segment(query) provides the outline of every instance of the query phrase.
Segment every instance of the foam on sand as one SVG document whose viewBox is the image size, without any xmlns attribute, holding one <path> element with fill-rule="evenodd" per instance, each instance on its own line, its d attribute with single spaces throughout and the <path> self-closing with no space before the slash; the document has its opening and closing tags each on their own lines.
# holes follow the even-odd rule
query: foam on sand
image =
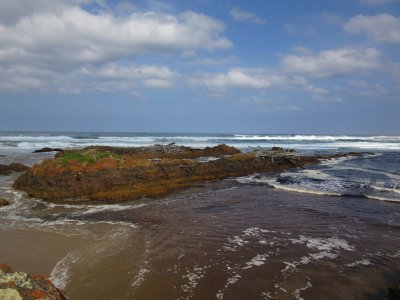
<svg viewBox="0 0 400 300">
<path fill-rule="evenodd" d="M 264 265 L 266 260 L 269 255 L 267 254 L 258 254 L 258 255 L 254 257 L 249 261 L 245 263 L 247 265 L 241 269 L 249 269 L 253 267 L 258 267 Z"/>
<path fill-rule="evenodd" d="M 336 237 L 324 238 L 317 238 L 301 235 L 300 234 L 299 239 L 291 239 L 291 241 L 295 243 L 306 244 L 307 248 L 323 251 L 339 250 L 342 249 L 348 251 L 354 251 L 354 246 L 350 245 L 346 240 Z"/>
<path fill-rule="evenodd" d="M 351 267 L 349 268 L 353 267 L 364 266 L 368 266 L 372 264 L 370 261 L 371 260 L 365 259 L 361 259 L 363 260 L 356 261 L 352 263 L 347 264 L 346 267 Z"/>
<path fill-rule="evenodd" d="M 60 289 L 64 290 L 69 281 L 70 275 L 71 277 L 71 267 L 76 263 L 79 261 L 80 257 L 77 253 L 73 252 L 70 252 L 63 258 L 58 262 L 51 272 L 50 277 L 50 279 L 55 286 Z"/>
<path fill-rule="evenodd" d="M 308 188 L 296 185 L 284 185 L 273 181 L 269 181 L 268 185 L 274 188 L 290 192 L 305 193 L 317 195 L 339 196 L 343 195 L 340 193 L 325 191 L 314 189 L 308 189 Z"/>
<path fill-rule="evenodd" d="M 329 259 L 335 259 L 340 256 L 341 251 L 354 251 L 355 247 L 349 244 L 346 240 L 336 237 L 337 236 L 326 238 L 318 238 L 302 235 L 300 235 L 297 239 L 293 238 L 289 239 L 293 244 L 304 245 L 308 248 L 312 250 L 318 252 L 312 252 L 307 255 L 302 257 L 297 261 L 288 262 L 284 261 L 285 268 L 281 270 L 281 273 L 285 274 L 289 272 L 294 272 L 298 267 L 302 265 L 306 265 L 320 260 Z"/>
</svg>

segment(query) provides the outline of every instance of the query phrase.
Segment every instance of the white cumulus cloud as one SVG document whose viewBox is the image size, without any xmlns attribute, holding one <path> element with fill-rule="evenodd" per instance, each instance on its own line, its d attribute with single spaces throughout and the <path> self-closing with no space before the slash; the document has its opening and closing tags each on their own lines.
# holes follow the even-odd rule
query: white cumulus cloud
<svg viewBox="0 0 400 300">
<path fill-rule="evenodd" d="M 327 77 L 348 75 L 357 72 L 370 71 L 378 69 L 380 66 L 380 53 L 378 49 L 374 48 L 361 49 L 347 48 L 322 51 L 316 54 L 294 55 L 288 55 L 283 57 L 282 62 L 282 69 L 287 73 L 310 77 Z"/>
<path fill-rule="evenodd" d="M 13 26 L 0 25 L 0 61 L 14 62 L 16 60 L 32 60 L 52 63 L 55 61 L 69 63 L 100 62 L 123 57 L 129 57 L 146 54 L 179 51 L 189 49 L 203 49 L 212 50 L 231 47 L 230 41 L 220 35 L 224 30 L 224 25 L 220 22 L 207 16 L 191 12 L 186 12 L 175 16 L 150 12 L 144 13 L 134 13 L 126 17 L 117 17 L 109 14 L 97 15 L 92 14 L 78 7 L 71 7 L 58 13 L 52 13 L 36 14 L 22 18 Z"/>
<path fill-rule="evenodd" d="M 382 14 L 375 15 L 373 16 L 359 15 L 352 18 L 347 22 L 345 23 L 344 28 L 347 31 L 354 34 L 366 34 L 369 38 L 379 42 L 393 43 L 400 44 L 400 18 L 391 15 L 386 13 Z"/>
<path fill-rule="evenodd" d="M 232 9 L 231 8 L 230 13 L 231 17 L 235 20 L 241 22 L 249 23 L 262 24 L 266 22 L 265 19 L 262 18 L 258 16 L 254 13 L 252 12 L 248 12 L 243 10 L 238 7 L 236 7 Z"/>
<path fill-rule="evenodd" d="M 197 85 L 203 85 L 212 88 L 222 89 L 229 88 L 242 88 L 261 89 L 265 89 L 285 83 L 285 77 L 275 74 L 270 74 L 263 69 L 251 68 L 234 68 L 225 73 L 219 73 L 215 74 L 209 73 L 200 75 L 190 80 L 191 83 Z"/>
<path fill-rule="evenodd" d="M 137 66 L 120 66 L 113 64 L 109 64 L 98 68 L 82 68 L 82 74 L 92 77 L 96 77 L 105 80 L 110 80 L 131 81 L 134 83 L 140 82 L 145 86 L 157 88 L 163 88 L 172 87 L 179 76 L 177 72 L 172 71 L 169 67 L 161 66 L 143 65 Z"/>
</svg>

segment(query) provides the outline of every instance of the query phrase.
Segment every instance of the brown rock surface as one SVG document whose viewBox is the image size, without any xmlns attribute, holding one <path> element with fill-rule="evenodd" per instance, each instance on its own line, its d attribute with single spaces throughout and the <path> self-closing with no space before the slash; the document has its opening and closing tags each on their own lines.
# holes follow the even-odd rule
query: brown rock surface
<svg viewBox="0 0 400 300">
<path fill-rule="evenodd" d="M 56 154 L 56 159 L 66 154 L 77 153 L 82 153 L 82 151 L 109 152 L 119 155 L 124 155 L 131 156 L 138 159 L 141 158 L 177 158 L 181 159 L 188 158 L 195 158 L 207 156 L 215 156 L 217 157 L 225 155 L 231 155 L 241 153 L 238 149 L 223 144 L 213 147 L 207 147 L 203 149 L 198 149 L 172 144 L 167 145 L 158 145 L 142 147 L 121 147 L 99 146 L 92 146 L 79 150 L 65 150 L 64 152 Z"/>
<path fill-rule="evenodd" d="M 40 275 L 32 275 L 22 272 L 15 272 L 12 268 L 5 264 L 0 264 L 0 299 L 18 299 L 31 300 L 35 299 L 48 300 L 65 300 L 66 298 L 59 289 L 57 289 L 47 277 Z"/>
<path fill-rule="evenodd" d="M 173 145 L 156 145 L 151 147 L 125 148 L 118 148 L 99 146 L 76 150 L 72 150 L 57 154 L 55 159 L 47 159 L 39 165 L 35 165 L 17 179 L 14 184 L 15 188 L 25 191 L 31 196 L 54 202 L 67 200 L 96 201 L 105 201 L 109 202 L 129 200 L 145 197 L 155 197 L 163 195 L 171 191 L 190 186 L 191 184 L 237 176 L 243 176 L 257 172 L 278 171 L 320 162 L 317 157 L 301 156 L 294 152 L 286 151 L 262 151 L 258 149 L 255 153 L 241 153 L 235 148 L 224 145 L 199 149 Z M 199 158 L 211 156 L 215 159 L 203 161 Z"/>
</svg>

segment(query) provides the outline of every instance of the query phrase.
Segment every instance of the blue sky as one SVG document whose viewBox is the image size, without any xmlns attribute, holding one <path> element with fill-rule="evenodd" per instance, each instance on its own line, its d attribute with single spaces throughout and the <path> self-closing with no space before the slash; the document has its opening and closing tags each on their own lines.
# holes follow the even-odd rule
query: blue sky
<svg viewBox="0 0 400 300">
<path fill-rule="evenodd" d="M 206 0 L 184 1 L 161 1 L 151 0 L 129 1 L 85 0 L 0 0 L 0 130 L 163 132 L 228 132 L 237 133 L 400 134 L 400 0 L 298 1 L 212 1 Z"/>
</svg>

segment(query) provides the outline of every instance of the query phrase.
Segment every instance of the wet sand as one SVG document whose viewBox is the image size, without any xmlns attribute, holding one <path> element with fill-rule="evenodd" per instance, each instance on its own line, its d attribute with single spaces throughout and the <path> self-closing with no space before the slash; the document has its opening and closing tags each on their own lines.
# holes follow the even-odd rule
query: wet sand
<svg viewBox="0 0 400 300">
<path fill-rule="evenodd" d="M 42 232 L 35 229 L 27 230 L 0 230 L 1 243 L 0 252 L 0 256 L 1 260 L 8 263 L 13 266 L 15 270 L 23 270 L 32 274 L 44 274 L 49 275 L 57 263 L 69 252 L 75 249 L 80 248 L 84 245 L 90 243 L 90 241 L 75 236 L 71 238 L 60 233 Z"/>
</svg>

